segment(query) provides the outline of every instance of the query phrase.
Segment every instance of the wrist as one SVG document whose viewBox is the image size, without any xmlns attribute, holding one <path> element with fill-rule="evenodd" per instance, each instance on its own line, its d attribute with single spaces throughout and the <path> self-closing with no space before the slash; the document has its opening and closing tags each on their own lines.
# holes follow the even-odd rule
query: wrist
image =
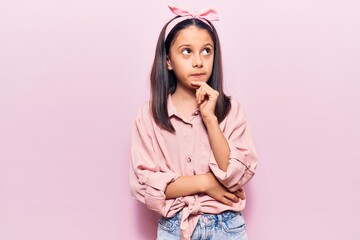
<svg viewBox="0 0 360 240">
<path fill-rule="evenodd" d="M 203 121 L 206 126 L 217 125 L 218 125 L 218 120 L 216 116 L 217 115 L 210 115 L 208 116 L 202 116 Z"/>
<path fill-rule="evenodd" d="M 198 182 L 197 180 L 199 192 L 203 193 L 207 191 L 209 183 L 209 181 L 210 173 L 206 173 L 204 174 L 198 175 L 200 178 Z"/>
</svg>

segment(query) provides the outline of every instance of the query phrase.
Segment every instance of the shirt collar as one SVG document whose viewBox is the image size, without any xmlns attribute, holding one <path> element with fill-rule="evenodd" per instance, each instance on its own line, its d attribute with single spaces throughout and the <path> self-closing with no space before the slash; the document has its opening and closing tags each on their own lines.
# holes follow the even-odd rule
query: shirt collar
<svg viewBox="0 0 360 240">
<path fill-rule="evenodd" d="M 169 94 L 167 100 L 167 106 L 168 114 L 169 118 L 173 116 L 177 116 L 181 118 L 177 112 L 177 110 L 172 100 L 171 94 Z M 195 109 L 197 110 L 193 113 L 193 116 L 195 116 L 199 115 L 200 112 L 199 109 Z"/>
</svg>

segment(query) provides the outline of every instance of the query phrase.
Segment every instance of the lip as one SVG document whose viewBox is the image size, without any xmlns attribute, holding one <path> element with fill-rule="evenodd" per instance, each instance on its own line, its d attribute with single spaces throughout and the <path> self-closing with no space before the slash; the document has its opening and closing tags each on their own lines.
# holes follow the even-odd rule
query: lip
<svg viewBox="0 0 360 240">
<path fill-rule="evenodd" d="M 192 77 L 199 78 L 206 75 L 204 74 L 206 73 L 196 73 L 189 75 Z"/>
</svg>

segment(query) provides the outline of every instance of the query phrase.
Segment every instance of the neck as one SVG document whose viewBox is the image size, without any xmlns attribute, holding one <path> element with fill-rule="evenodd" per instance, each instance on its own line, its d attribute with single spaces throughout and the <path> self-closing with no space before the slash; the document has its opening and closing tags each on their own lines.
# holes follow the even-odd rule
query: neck
<svg viewBox="0 0 360 240">
<path fill-rule="evenodd" d="M 173 96 L 175 96 L 182 99 L 183 100 L 187 100 L 191 101 L 196 99 L 195 91 L 196 93 L 195 89 L 191 89 L 180 87 L 182 86 L 177 86 L 177 87 L 174 93 L 173 92 Z"/>
<path fill-rule="evenodd" d="M 184 89 L 180 87 L 177 87 L 175 92 L 172 95 L 172 100 L 178 112 L 182 115 L 186 117 L 191 116 L 191 115 L 198 107 L 196 100 L 195 90 L 191 89 Z"/>
</svg>

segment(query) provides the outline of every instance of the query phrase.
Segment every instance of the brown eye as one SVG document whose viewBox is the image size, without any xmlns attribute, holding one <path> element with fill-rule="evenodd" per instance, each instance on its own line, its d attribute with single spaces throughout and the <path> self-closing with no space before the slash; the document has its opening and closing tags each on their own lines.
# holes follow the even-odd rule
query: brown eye
<svg viewBox="0 0 360 240">
<path fill-rule="evenodd" d="M 183 49 L 181 53 L 187 55 L 189 55 L 191 52 L 192 51 L 188 48 L 184 48 L 186 49 Z"/>
<path fill-rule="evenodd" d="M 211 49 L 210 48 L 206 48 L 202 51 L 204 55 L 209 55 L 211 53 Z"/>
</svg>

